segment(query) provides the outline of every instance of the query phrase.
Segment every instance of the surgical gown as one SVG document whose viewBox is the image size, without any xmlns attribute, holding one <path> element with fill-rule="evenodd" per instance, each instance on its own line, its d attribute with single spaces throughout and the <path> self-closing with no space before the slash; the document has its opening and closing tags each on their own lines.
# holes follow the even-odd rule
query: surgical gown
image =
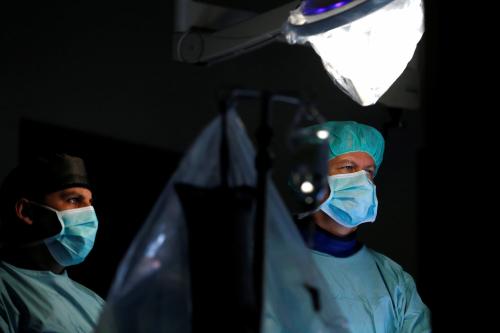
<svg viewBox="0 0 500 333">
<path fill-rule="evenodd" d="M 411 276 L 407 273 L 396 263 L 382 254 L 381 254 L 364 246 L 358 251 L 349 257 L 341 258 L 317 251 L 312 251 L 314 260 L 327 281 L 331 293 L 332 301 L 339 305 L 345 314 L 348 322 L 347 326 L 351 332 L 362 333 L 375 332 L 379 333 L 400 332 L 430 332 L 430 314 L 428 309 L 422 301 L 417 292 L 415 284 Z"/>
<path fill-rule="evenodd" d="M 0 332 L 4 333 L 17 332 L 27 332 L 88 333 L 93 331 L 104 303 L 102 298 L 90 290 L 69 278 L 66 272 L 62 274 L 55 274 L 49 271 L 37 271 L 19 268 L 0 261 Z"/>
</svg>

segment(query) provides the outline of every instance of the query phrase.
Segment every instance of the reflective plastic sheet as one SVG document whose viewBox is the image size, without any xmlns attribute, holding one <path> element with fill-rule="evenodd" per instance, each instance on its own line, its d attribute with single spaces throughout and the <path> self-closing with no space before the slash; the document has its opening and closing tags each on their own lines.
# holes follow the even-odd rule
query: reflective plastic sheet
<svg viewBox="0 0 500 333">
<path fill-rule="evenodd" d="M 220 115 L 206 127 L 182 160 L 177 170 L 166 185 L 144 225 L 134 240 L 119 267 L 96 332 L 164 332 L 187 333 L 191 331 L 190 316 L 190 291 L 185 218 L 174 185 L 180 182 L 210 188 L 220 185 L 219 158 L 222 122 Z M 331 299 L 325 283 L 315 265 L 274 185 L 270 181 L 267 193 L 267 215 L 264 307 L 263 311 L 262 332 L 312 333 L 325 332 L 346 332 L 343 316 Z M 230 160 L 229 167 L 229 186 L 255 186 L 257 175 L 254 167 L 255 153 L 241 121 L 233 110 L 227 113 L 227 133 Z M 221 312 L 220 320 L 224 320 L 224 311 Z"/>
</svg>

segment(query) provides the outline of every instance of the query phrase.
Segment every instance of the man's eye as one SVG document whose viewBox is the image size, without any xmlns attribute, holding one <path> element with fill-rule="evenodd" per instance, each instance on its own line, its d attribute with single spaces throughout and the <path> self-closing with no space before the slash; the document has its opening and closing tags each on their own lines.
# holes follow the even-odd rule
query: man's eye
<svg viewBox="0 0 500 333">
<path fill-rule="evenodd" d="M 79 199 L 77 198 L 68 198 L 67 201 L 68 203 L 75 204 L 79 203 Z"/>
</svg>

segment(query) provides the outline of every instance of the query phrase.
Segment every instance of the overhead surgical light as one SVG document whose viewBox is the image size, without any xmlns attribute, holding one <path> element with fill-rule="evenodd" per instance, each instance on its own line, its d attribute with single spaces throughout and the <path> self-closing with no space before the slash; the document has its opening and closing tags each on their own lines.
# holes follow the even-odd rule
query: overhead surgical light
<svg viewBox="0 0 500 333">
<path fill-rule="evenodd" d="M 324 66 L 334 81 L 344 92 L 361 105 L 374 104 L 387 90 L 401 74 L 413 56 L 417 44 L 423 33 L 423 9 L 421 0 L 383 0 L 373 1 L 361 0 L 329 1 L 313 0 L 303 2 L 296 10 L 292 11 L 283 31 L 289 43 L 309 43 L 321 58 Z"/>
<path fill-rule="evenodd" d="M 211 63 L 224 60 L 252 50 L 275 40 L 285 40 L 291 44 L 310 44 L 321 58 L 324 66 L 335 83 L 354 100 L 362 105 L 374 104 L 401 74 L 413 56 L 417 44 L 423 33 L 423 0 L 316 0 L 294 1 L 283 6 L 256 16 L 240 11 L 233 15 L 227 13 L 227 9 L 201 4 L 188 0 L 178 0 L 177 4 L 175 50 L 174 58 L 180 61 L 192 63 Z M 230 27 L 220 28 L 222 17 Z M 207 32 L 206 27 L 217 27 L 215 32 Z M 228 17 L 232 17 L 233 22 L 227 22 Z M 196 27 L 206 29 L 196 31 Z"/>
</svg>

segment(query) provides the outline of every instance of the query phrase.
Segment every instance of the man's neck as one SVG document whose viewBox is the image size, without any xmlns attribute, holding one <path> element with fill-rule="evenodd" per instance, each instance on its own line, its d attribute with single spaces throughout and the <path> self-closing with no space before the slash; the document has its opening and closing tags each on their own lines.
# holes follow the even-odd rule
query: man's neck
<svg viewBox="0 0 500 333">
<path fill-rule="evenodd" d="M 44 271 L 50 271 L 56 274 L 60 274 L 64 271 L 64 267 L 58 264 L 52 257 L 46 246 L 42 244 L 37 245 L 21 247 L 14 247 L 4 248 L 0 259 L 14 266 L 25 269 Z"/>
</svg>

